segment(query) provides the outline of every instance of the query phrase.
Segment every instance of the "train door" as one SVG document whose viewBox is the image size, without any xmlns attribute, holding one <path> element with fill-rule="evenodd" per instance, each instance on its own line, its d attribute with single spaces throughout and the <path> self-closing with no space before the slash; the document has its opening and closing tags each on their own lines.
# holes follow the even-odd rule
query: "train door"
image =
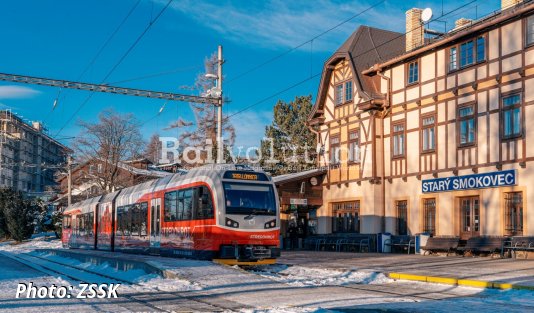
<svg viewBox="0 0 534 313">
<path fill-rule="evenodd" d="M 150 254 L 159 254 L 160 242 L 161 237 L 160 236 L 160 228 L 161 222 L 160 224 L 161 215 L 160 217 L 161 211 L 161 199 L 157 198 L 151 200 L 150 213 L 151 228 L 150 231 Z"/>
<path fill-rule="evenodd" d="M 472 237 L 480 236 L 480 209 L 479 196 L 476 197 L 470 197 L 460 198 L 460 220 L 461 232 L 460 230 L 461 239 L 466 240 Z"/>
</svg>

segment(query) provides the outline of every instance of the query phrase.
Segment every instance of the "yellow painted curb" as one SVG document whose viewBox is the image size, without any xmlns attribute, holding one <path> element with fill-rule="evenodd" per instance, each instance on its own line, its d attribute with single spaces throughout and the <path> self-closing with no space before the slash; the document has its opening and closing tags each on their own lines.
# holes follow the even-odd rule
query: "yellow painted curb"
<svg viewBox="0 0 534 313">
<path fill-rule="evenodd" d="M 426 281 L 430 283 L 438 283 L 443 284 L 456 285 L 458 284 L 458 280 L 455 278 L 440 277 L 428 276 Z"/>
<path fill-rule="evenodd" d="M 534 291 L 534 286 L 515 285 L 515 284 L 499 282 L 492 282 L 476 280 L 464 279 L 460 279 L 449 277 L 428 276 L 403 273 L 398 273 L 392 272 L 387 275 L 389 278 L 394 279 L 414 281 L 418 281 L 431 283 L 435 283 L 459 286 L 465 286 L 479 288 L 505 289 L 527 290 Z"/>
<path fill-rule="evenodd" d="M 458 285 L 460 286 L 464 286 L 482 288 L 493 288 L 493 283 L 491 282 L 482 281 L 465 279 L 459 279 L 458 281 Z"/>
</svg>

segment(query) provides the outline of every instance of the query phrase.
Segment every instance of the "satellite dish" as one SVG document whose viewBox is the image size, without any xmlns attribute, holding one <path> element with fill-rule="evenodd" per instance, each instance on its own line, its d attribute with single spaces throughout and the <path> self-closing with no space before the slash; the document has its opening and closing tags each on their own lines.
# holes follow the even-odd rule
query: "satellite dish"
<svg viewBox="0 0 534 313">
<path fill-rule="evenodd" d="M 433 15 L 432 10 L 431 8 L 427 8 L 422 11 L 421 19 L 423 23 L 430 21 Z"/>
</svg>

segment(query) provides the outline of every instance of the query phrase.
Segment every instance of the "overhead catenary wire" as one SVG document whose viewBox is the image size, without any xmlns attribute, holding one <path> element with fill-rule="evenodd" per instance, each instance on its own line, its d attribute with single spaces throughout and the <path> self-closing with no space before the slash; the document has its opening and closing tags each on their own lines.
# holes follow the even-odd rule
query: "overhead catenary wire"
<svg viewBox="0 0 534 313">
<path fill-rule="evenodd" d="M 363 10 L 357 13 L 326 30 L 316 35 L 310 39 L 279 54 L 239 74 L 233 77 L 226 82 L 228 84 L 245 76 L 255 71 L 260 68 L 277 60 L 294 51 L 307 44 L 312 42 L 317 39 L 332 31 L 358 17 L 375 8 L 379 5 L 385 2 L 385 0 L 382 0 L 377 2 Z"/>
<path fill-rule="evenodd" d="M 111 42 L 127 21 L 135 10 L 141 1 L 142 0 L 137 0 L 124 17 L 119 24 L 105 41 L 103 45 L 99 49 L 95 55 L 86 66 L 77 78 L 78 81 L 82 79 L 89 69 L 93 66 L 96 61 Z M 60 97 L 62 93 L 62 88 L 60 88 L 56 97 L 54 101 L 53 106 L 51 110 L 46 117 L 45 120 L 46 121 L 55 109 L 60 101 Z M 66 95 L 63 96 L 63 102 L 65 99 Z"/>
<path fill-rule="evenodd" d="M 222 120 L 227 120 L 246 111 L 271 99 L 303 84 L 321 75 L 322 71 L 315 74 L 280 90 L 251 104 L 240 110 L 227 116 Z M 353 60 L 374 50 L 377 48 L 392 42 L 401 38 L 412 32 L 414 30 L 410 30 L 393 38 L 371 48 L 357 55 L 353 55 L 350 59 Z M 478 1 L 479 0 L 472 0 L 456 8 L 451 10 L 444 14 L 429 21 L 431 22 L 449 15 L 470 5 Z M 208 130 L 208 127 L 198 128 L 199 131 Z"/>
<path fill-rule="evenodd" d="M 149 23 L 136 39 L 108 72 L 105 76 L 101 81 L 102 84 L 107 80 L 133 50 L 141 40 L 167 9 L 169 7 L 173 0 L 169 0 L 166 4 L 153 19 Z M 94 92 L 91 92 L 78 107 L 75 111 L 58 131 L 55 136 L 58 136 L 61 132 L 77 115 L 94 94 Z"/>
</svg>

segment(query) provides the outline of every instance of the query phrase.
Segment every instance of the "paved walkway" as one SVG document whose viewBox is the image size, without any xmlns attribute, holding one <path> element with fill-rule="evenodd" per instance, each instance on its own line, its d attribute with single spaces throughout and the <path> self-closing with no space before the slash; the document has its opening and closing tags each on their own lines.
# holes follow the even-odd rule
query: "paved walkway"
<svg viewBox="0 0 534 313">
<path fill-rule="evenodd" d="M 485 257 L 437 256 L 408 255 L 404 254 L 356 253 L 323 252 L 307 251 L 283 251 L 282 257 L 278 259 L 279 263 L 291 265 L 303 265 L 311 267 L 368 270 L 386 273 L 399 273 L 423 276 L 439 277 L 478 281 L 503 283 L 534 288 L 534 259 L 505 259 Z M 417 277 L 412 277 L 416 280 L 422 280 Z M 394 279 L 399 277 L 390 276 Z"/>
</svg>

